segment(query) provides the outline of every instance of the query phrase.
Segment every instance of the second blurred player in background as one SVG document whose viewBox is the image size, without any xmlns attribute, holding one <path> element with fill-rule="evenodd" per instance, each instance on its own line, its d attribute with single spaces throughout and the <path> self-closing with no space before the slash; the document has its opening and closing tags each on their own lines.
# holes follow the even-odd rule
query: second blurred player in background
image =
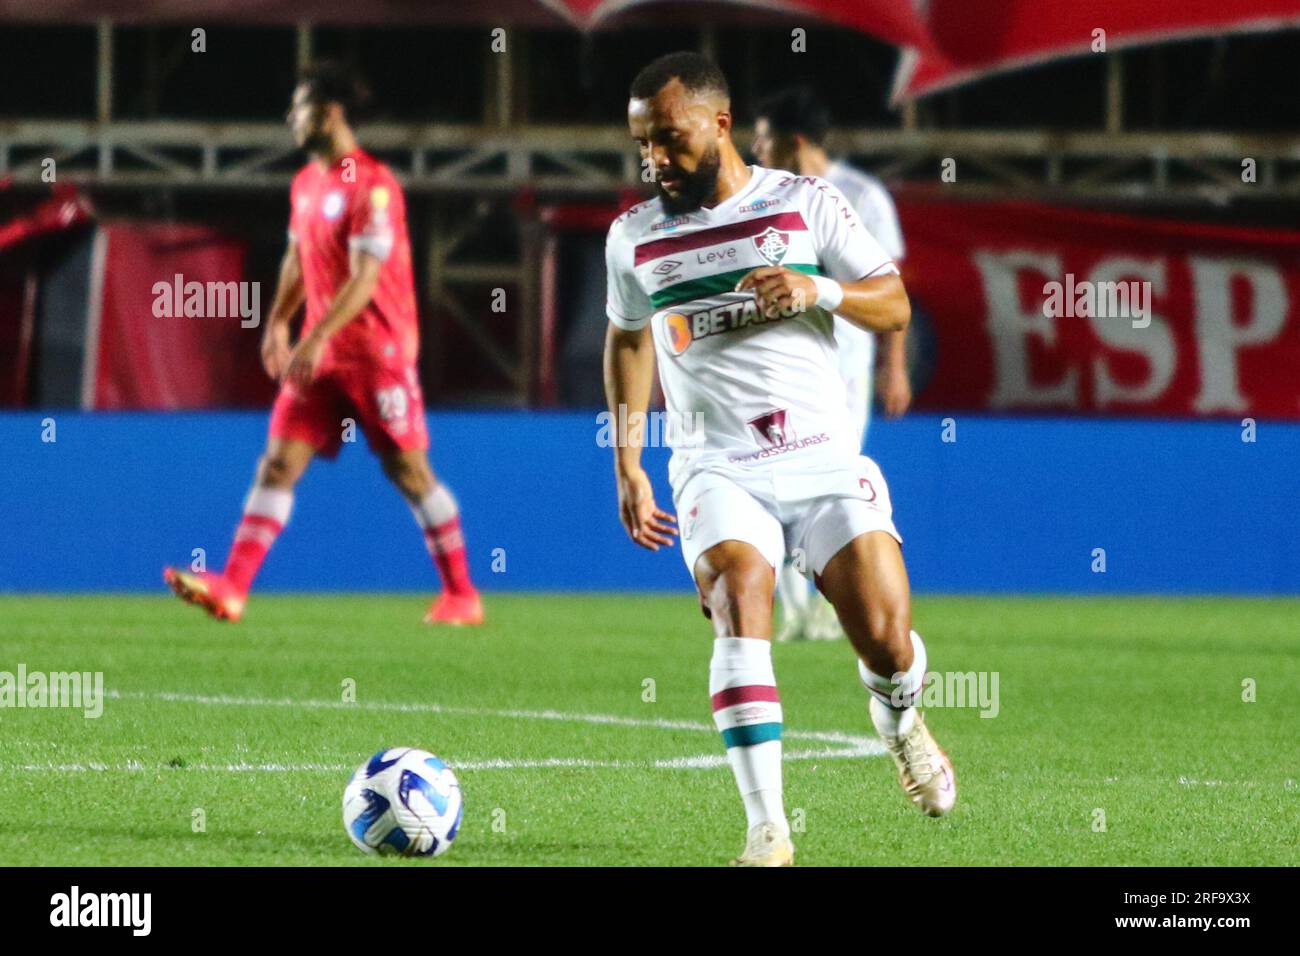
<svg viewBox="0 0 1300 956">
<path fill-rule="evenodd" d="M 296 142 L 311 157 L 292 182 L 289 241 L 262 347 L 263 366 L 282 386 L 271 413 L 268 440 L 222 573 L 166 568 L 163 577 L 179 597 L 219 619 L 240 620 L 252 582 L 273 543 L 290 518 L 296 485 L 315 456 L 335 456 L 358 423 L 387 475 L 410 505 L 443 583 L 443 592 L 431 605 L 424 621 L 439 624 L 480 624 L 484 616 L 480 598 L 470 579 L 458 503 L 430 469 L 423 399 L 416 367 L 419 329 L 404 197 L 393 172 L 360 147 L 351 126 L 360 92 L 359 81 L 340 65 L 320 64 L 303 74 L 286 117 Z M 306 316 L 297 344 L 290 344 L 290 322 L 305 302 Z"/>
<path fill-rule="evenodd" d="M 830 126 L 829 111 L 808 87 L 785 88 L 760 102 L 757 111 L 752 150 L 761 166 L 824 179 L 836 186 L 852 203 L 864 226 L 898 265 L 903 262 L 905 246 L 894 203 L 882 182 L 841 160 L 832 160 L 823 145 Z M 835 333 L 840 372 L 847 386 L 850 411 L 859 432 L 859 447 L 866 442 L 874 391 L 878 390 L 886 414 L 893 418 L 905 414 L 913 397 L 906 367 L 905 331 L 884 333 L 877 351 L 876 336 L 836 316 Z M 833 639 L 844 636 L 832 606 L 813 589 L 795 560 L 788 558 L 778 577 L 778 593 L 784 614 L 778 640 Z M 878 380 L 875 374 L 878 359 L 880 366 Z"/>
</svg>

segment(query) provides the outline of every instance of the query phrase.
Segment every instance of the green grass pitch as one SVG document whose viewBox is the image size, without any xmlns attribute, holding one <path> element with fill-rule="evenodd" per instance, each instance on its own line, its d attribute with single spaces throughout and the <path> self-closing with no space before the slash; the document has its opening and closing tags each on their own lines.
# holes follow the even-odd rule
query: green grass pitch
<svg viewBox="0 0 1300 956">
<path fill-rule="evenodd" d="M 744 840 L 743 814 L 709 714 L 706 682 L 711 633 L 690 595 L 489 595 L 487 627 L 459 632 L 421 626 L 426 598 L 414 595 L 256 596 L 240 626 L 219 625 L 167 596 L 0 597 L 0 671 L 102 671 L 110 695 L 98 720 L 67 709 L 0 709 L 0 865 L 716 865 L 735 855 Z M 1300 722 L 1300 603 L 1295 600 L 947 598 L 917 598 L 914 621 L 929 643 L 931 670 L 998 672 L 999 713 L 984 719 L 976 708 L 930 708 L 927 719 L 957 767 L 958 807 L 944 820 L 925 819 L 905 802 L 888 758 L 873 754 L 865 700 L 845 642 L 777 645 L 774 658 L 786 717 L 786 798 L 800 865 L 1070 864 L 1094 866 L 1296 864 L 1300 813 L 1296 733 Z M 340 795 L 352 769 L 381 746 L 431 749 L 458 769 L 467 805 L 456 846 L 436 862 L 363 857 L 341 829 Z M 356 703 L 343 700 L 347 681 L 355 681 Z M 1254 702 L 1242 700 L 1246 679 L 1254 682 Z"/>
</svg>

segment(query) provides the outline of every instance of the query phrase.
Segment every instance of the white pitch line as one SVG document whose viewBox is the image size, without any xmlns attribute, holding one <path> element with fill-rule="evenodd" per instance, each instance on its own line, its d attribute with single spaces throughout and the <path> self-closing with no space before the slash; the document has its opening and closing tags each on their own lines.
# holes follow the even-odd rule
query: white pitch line
<svg viewBox="0 0 1300 956">
<path fill-rule="evenodd" d="M 299 707 L 312 709 L 359 710 L 408 713 L 430 713 L 469 716 L 545 720 L 565 722 L 718 733 L 713 724 L 700 721 L 677 720 L 658 718 L 638 718 L 616 715 L 540 710 L 498 709 L 444 705 L 428 703 L 362 702 L 349 703 L 332 700 L 296 700 L 285 698 L 256 698 L 164 692 L 126 692 L 110 690 L 104 694 L 108 699 L 131 700 L 151 700 L 221 706 Z M 800 731 L 783 728 L 782 738 L 832 743 L 859 749 L 864 748 L 870 753 L 884 753 L 884 747 L 877 738 L 830 731 Z"/>
<path fill-rule="evenodd" d="M 352 766 L 315 763 L 283 764 L 277 763 L 250 763 L 246 762 L 223 764 L 195 763 L 182 766 L 160 765 L 150 765 L 133 760 L 122 763 L 107 763 L 96 761 L 89 761 L 82 763 L 38 763 L 18 764 L 0 767 L 0 772 L 44 772 L 67 773 L 131 772 L 174 771 L 178 770 L 208 772 L 318 772 L 347 773 L 356 769 Z"/>
<path fill-rule="evenodd" d="M 1256 788 L 1262 785 L 1266 787 L 1271 784 L 1255 780 L 1233 780 L 1201 779 L 1180 775 L 1178 779 L 1178 784 L 1189 787 L 1229 787 Z M 1282 788 L 1288 790 L 1296 788 L 1295 780 L 1287 779 L 1283 781 Z"/>
<path fill-rule="evenodd" d="M 346 702 L 330 700 L 294 700 L 286 698 L 257 698 L 165 692 L 126 692 L 110 690 L 104 696 L 117 700 L 148 700 L 216 706 L 288 707 L 409 713 L 427 713 L 551 721 L 715 733 L 717 728 L 706 722 L 547 710 L 538 711 L 388 702 Z M 114 764 L 91 761 L 80 763 L 35 763 L 0 766 L 0 772 L 135 772 L 181 770 L 205 772 L 310 772 L 351 773 L 356 767 L 344 764 L 259 762 L 215 763 L 188 763 L 182 766 L 148 765 L 137 760 Z M 455 769 L 464 771 L 534 769 L 711 769 L 728 765 L 727 757 L 719 753 L 642 761 L 569 758 L 496 759 L 449 761 Z M 783 729 L 783 739 L 806 740 L 839 746 L 785 751 L 783 760 L 847 759 L 883 755 L 884 745 L 875 738 L 830 731 L 800 731 Z"/>
<path fill-rule="evenodd" d="M 241 773 L 249 772 L 290 773 L 319 772 L 335 774 L 350 774 L 357 768 L 352 764 L 252 762 L 224 763 L 187 763 L 183 766 L 151 765 L 133 760 L 121 764 L 90 761 L 79 763 L 34 763 L 0 766 L 0 772 L 96 773 L 101 772 L 162 772 L 177 771 Z M 454 770 L 466 772 L 527 769 L 633 769 L 684 770 L 709 769 L 728 765 L 724 755 L 701 755 L 645 761 L 611 760 L 594 760 L 582 758 L 496 759 L 448 761 Z M 827 749 L 791 751 L 783 755 L 786 761 L 853 758 L 877 755 L 877 751 L 868 749 Z"/>
</svg>

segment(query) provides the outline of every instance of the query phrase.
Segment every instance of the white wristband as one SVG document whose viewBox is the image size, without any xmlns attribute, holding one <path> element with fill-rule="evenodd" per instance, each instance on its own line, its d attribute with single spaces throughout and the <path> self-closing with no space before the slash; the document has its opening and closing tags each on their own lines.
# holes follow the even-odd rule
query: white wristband
<svg viewBox="0 0 1300 956">
<path fill-rule="evenodd" d="M 834 312 L 842 302 L 844 295 L 842 286 L 834 280 L 825 276 L 816 275 L 810 276 L 817 289 L 816 306 L 830 313 Z"/>
</svg>

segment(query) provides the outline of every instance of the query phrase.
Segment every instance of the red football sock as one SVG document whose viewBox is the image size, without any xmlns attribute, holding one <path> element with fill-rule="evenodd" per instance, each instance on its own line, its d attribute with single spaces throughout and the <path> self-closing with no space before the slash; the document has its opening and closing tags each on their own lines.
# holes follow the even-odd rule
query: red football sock
<svg viewBox="0 0 1300 956">
<path fill-rule="evenodd" d="M 288 520 L 293 500 L 293 491 L 270 488 L 253 488 L 245 503 L 243 516 L 237 528 L 223 574 L 225 580 L 241 593 L 247 593 L 262 563 L 274 542 Z"/>
<path fill-rule="evenodd" d="M 444 484 L 440 484 L 417 504 L 412 504 L 412 510 L 423 531 L 427 548 L 437 568 L 446 592 L 452 594 L 472 594 L 475 590 L 470 578 L 465 545 L 457 503 Z"/>
<path fill-rule="evenodd" d="M 452 594 L 466 594 L 474 592 L 474 588 L 470 579 L 465 546 L 459 518 L 455 518 L 437 527 L 425 530 L 426 544 L 438 570 L 445 589 Z"/>
</svg>

